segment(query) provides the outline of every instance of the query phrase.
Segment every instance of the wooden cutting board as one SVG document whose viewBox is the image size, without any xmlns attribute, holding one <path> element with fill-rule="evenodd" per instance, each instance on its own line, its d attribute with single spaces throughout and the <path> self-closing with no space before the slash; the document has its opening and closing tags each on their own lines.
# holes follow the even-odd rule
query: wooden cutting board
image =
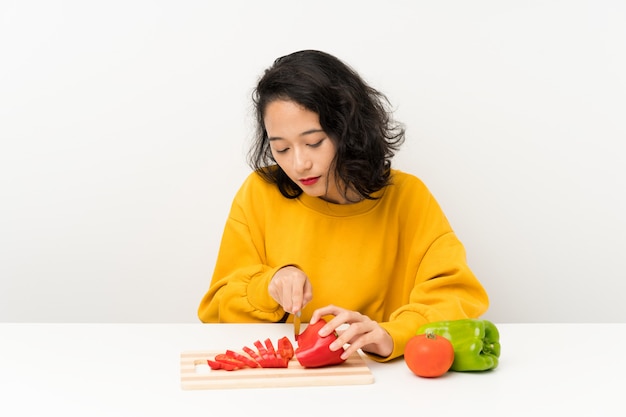
<svg viewBox="0 0 626 417">
<path fill-rule="evenodd" d="M 288 368 L 246 368 L 233 371 L 217 370 L 210 370 L 206 361 L 223 351 L 186 351 L 181 353 L 180 360 L 180 369 L 181 385 L 184 390 L 223 389 L 278 387 L 315 386 L 344 385 L 357 385 L 370 384 L 374 382 L 374 377 L 361 354 L 355 353 L 342 364 L 319 368 L 303 368 L 295 358 L 290 361 Z"/>
</svg>

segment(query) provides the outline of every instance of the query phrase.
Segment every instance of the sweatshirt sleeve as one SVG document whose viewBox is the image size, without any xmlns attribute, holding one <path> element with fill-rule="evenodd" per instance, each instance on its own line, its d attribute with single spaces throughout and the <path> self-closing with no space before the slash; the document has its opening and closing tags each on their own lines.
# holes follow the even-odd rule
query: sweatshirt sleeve
<svg viewBox="0 0 626 417">
<path fill-rule="evenodd" d="M 399 308 L 392 313 L 388 322 L 380 323 L 391 336 L 394 341 L 394 348 L 392 354 L 386 358 L 372 357 L 378 361 L 385 361 L 403 355 L 405 347 L 409 339 L 416 334 L 417 330 L 421 325 L 431 322 L 443 320 L 453 320 L 467 318 L 478 318 L 487 310 L 489 303 L 488 294 L 472 272 L 465 261 L 465 250 L 454 233 L 450 232 L 437 239 L 428 250 L 421 262 L 414 287 L 410 294 L 409 303 Z"/>
<path fill-rule="evenodd" d="M 409 248 L 411 259 L 404 282 L 405 304 L 394 310 L 390 315 L 389 320 L 379 324 L 391 335 L 394 342 L 394 349 L 389 357 L 383 358 L 372 355 L 372 359 L 383 362 L 403 355 L 408 340 L 415 335 L 419 327 L 426 323 L 443 320 L 453 320 L 467 318 L 477 318 L 487 311 L 489 303 L 488 294 L 467 263 L 464 246 L 452 229 L 445 215 L 432 195 L 424 189 L 424 195 L 419 204 L 420 210 L 419 216 L 414 216 L 421 219 L 412 236 L 406 243 Z"/>
<path fill-rule="evenodd" d="M 257 224 L 252 229 L 248 223 L 258 221 L 246 208 L 253 205 L 247 197 L 250 186 L 249 179 L 237 193 L 225 225 L 212 279 L 208 290 L 201 300 L 198 310 L 198 317 L 202 322 L 213 323 L 279 322 L 285 313 L 281 306 L 269 295 L 268 284 L 275 273 L 283 265 L 271 267 L 264 263 L 264 241 Z M 263 206 L 260 203 L 255 215 Z"/>
</svg>

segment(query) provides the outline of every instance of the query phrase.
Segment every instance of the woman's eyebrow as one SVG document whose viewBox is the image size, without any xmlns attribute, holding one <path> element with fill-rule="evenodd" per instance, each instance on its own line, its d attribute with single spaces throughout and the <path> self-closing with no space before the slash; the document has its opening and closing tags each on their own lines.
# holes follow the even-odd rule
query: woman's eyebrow
<svg viewBox="0 0 626 417">
<path fill-rule="evenodd" d="M 318 133 L 322 133 L 325 131 L 322 129 L 318 129 L 314 128 L 316 129 L 311 129 L 303 132 L 299 134 L 300 137 L 312 134 Z M 271 136 L 273 137 L 268 137 L 269 142 L 270 141 L 281 140 L 284 138 L 277 136 Z"/>
<path fill-rule="evenodd" d="M 303 136 L 316 133 L 325 132 L 321 129 L 311 129 L 301 133 L 300 136 Z"/>
</svg>

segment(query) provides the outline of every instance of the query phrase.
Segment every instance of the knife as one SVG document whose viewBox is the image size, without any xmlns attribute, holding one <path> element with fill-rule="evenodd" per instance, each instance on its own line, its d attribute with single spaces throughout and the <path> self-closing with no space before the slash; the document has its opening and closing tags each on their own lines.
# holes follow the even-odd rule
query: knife
<svg viewBox="0 0 626 417">
<path fill-rule="evenodd" d="M 294 338 L 297 342 L 298 337 L 300 333 L 300 326 L 301 322 L 300 317 L 301 317 L 301 313 L 299 310 L 298 312 L 294 314 L 293 322 L 294 326 Z"/>
</svg>

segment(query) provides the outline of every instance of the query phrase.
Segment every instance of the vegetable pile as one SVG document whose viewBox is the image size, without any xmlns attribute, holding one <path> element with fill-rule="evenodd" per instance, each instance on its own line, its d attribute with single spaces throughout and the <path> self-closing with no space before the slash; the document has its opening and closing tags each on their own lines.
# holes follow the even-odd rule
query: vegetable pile
<svg viewBox="0 0 626 417">
<path fill-rule="evenodd" d="M 463 372 L 468 371 L 483 371 L 495 369 L 498 365 L 501 348 L 498 329 L 493 323 L 487 320 L 475 319 L 461 319 L 435 322 L 424 325 L 418 330 L 418 334 L 430 332 L 444 337 L 452 343 L 455 355 L 450 370 Z"/>
<path fill-rule="evenodd" d="M 327 323 L 323 318 L 313 325 L 309 325 L 297 338 L 298 347 L 295 351 L 290 339 L 284 336 L 278 340 L 276 349 L 269 337 L 263 344 L 260 340 L 254 341 L 255 350 L 247 346 L 243 347 L 243 353 L 239 353 L 229 349 L 217 355 L 212 359 L 207 360 L 208 364 L 212 370 L 221 370 L 232 371 L 247 368 L 288 368 L 289 361 L 295 357 L 302 367 L 313 368 L 340 364 L 346 361 L 340 357 L 344 350 L 331 351 L 329 345 L 338 338 L 336 331 L 325 337 L 319 336 L 318 331 Z"/>
<path fill-rule="evenodd" d="M 498 366 L 501 346 L 497 327 L 491 321 L 476 319 L 461 319 L 428 323 L 419 328 L 416 335 L 410 339 L 405 348 L 404 356 L 406 364 L 416 375 L 424 377 L 438 377 L 449 371 L 468 372 L 477 372 L 491 370 Z"/>
</svg>

